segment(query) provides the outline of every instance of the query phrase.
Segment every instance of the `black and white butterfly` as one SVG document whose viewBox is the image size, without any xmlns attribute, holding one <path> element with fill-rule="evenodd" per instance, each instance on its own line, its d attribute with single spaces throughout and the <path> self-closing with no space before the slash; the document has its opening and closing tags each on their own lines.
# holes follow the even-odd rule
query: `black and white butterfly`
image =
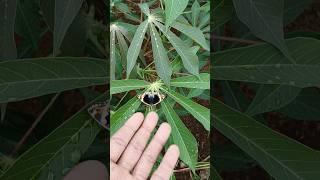
<svg viewBox="0 0 320 180">
<path fill-rule="evenodd" d="M 154 106 L 160 103 L 165 97 L 165 95 L 158 93 L 160 92 L 152 91 L 145 91 L 147 92 L 142 93 L 144 94 L 138 95 L 138 97 L 141 101 L 142 102 L 147 105 L 150 106 Z"/>
<path fill-rule="evenodd" d="M 105 102 L 101 103 L 99 103 L 95 104 L 88 108 L 88 112 L 92 117 L 96 121 L 103 127 L 106 129 L 109 129 L 110 120 L 109 111 L 109 103 Z"/>
</svg>

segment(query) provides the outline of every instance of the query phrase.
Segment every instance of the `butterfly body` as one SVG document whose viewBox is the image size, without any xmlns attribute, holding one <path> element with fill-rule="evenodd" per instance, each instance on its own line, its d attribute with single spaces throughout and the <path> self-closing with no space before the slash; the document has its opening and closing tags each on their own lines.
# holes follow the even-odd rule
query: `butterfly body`
<svg viewBox="0 0 320 180">
<path fill-rule="evenodd" d="M 166 97 L 158 92 L 152 91 L 147 91 L 140 95 L 138 95 L 138 97 L 141 101 L 142 102 L 147 105 L 150 106 L 154 106 L 160 103 L 160 102 Z"/>
</svg>

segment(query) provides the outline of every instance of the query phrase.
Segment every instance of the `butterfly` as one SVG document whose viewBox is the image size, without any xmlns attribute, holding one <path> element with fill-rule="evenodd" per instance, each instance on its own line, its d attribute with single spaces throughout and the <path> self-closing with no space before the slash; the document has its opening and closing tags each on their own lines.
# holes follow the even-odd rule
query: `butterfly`
<svg viewBox="0 0 320 180">
<path fill-rule="evenodd" d="M 109 115 L 109 103 L 105 102 L 101 102 L 103 103 L 99 103 L 95 104 L 88 108 L 88 112 L 94 120 L 98 122 L 103 128 L 108 129 L 109 129 L 110 116 Z"/>
<path fill-rule="evenodd" d="M 160 103 L 165 97 L 165 95 L 158 93 L 160 92 L 154 91 L 145 91 L 147 92 L 142 93 L 144 94 L 138 95 L 138 97 L 141 101 L 142 102 L 147 105 L 150 106 L 154 106 Z"/>
</svg>

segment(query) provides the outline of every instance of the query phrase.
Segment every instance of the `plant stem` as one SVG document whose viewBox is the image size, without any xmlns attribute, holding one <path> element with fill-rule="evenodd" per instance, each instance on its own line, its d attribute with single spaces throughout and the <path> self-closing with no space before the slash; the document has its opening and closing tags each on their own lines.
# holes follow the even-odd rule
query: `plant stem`
<svg viewBox="0 0 320 180">
<path fill-rule="evenodd" d="M 181 168 L 183 169 L 174 170 L 174 172 L 182 172 L 191 171 L 191 169 L 189 168 Z M 209 166 L 201 167 L 196 167 L 196 170 L 200 170 L 209 169 L 210 168 L 210 164 Z"/>
<path fill-rule="evenodd" d="M 154 64 L 154 61 L 151 62 L 151 63 L 144 68 L 144 71 L 153 64 Z"/>
<path fill-rule="evenodd" d="M 129 92 L 128 90 L 123 97 L 122 95 L 122 97 L 118 103 L 117 104 L 115 108 L 116 109 L 118 109 L 118 107 L 121 103 L 125 97 L 126 97 Z"/>
<path fill-rule="evenodd" d="M 254 44 L 261 43 L 261 41 L 257 41 L 242 39 L 230 37 L 220 36 L 213 35 L 212 38 L 213 36 L 213 40 L 218 40 L 225 41 L 236 42 L 246 44 Z"/>
<path fill-rule="evenodd" d="M 60 94 L 61 93 L 57 93 L 50 101 L 49 103 L 40 114 L 28 130 L 24 135 L 22 138 L 11 153 L 11 156 L 13 156 L 19 151 L 21 147 L 25 142 L 32 132 L 37 125 L 42 119 L 43 117 L 46 113 L 56 100 Z"/>
<path fill-rule="evenodd" d="M 164 10 L 162 0 L 160 0 L 160 5 L 162 10 Z"/>
<path fill-rule="evenodd" d="M 143 48 L 143 51 L 146 51 L 147 46 L 150 40 L 151 36 L 148 36 L 148 38 Z"/>
</svg>

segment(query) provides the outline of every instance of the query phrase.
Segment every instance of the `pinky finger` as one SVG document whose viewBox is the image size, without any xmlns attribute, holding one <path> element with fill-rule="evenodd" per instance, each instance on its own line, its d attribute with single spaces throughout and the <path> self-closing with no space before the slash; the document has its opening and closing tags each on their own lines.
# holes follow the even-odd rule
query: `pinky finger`
<svg viewBox="0 0 320 180">
<path fill-rule="evenodd" d="M 171 145 L 168 149 L 161 162 L 157 170 L 152 175 L 150 180 L 169 180 L 169 179 L 172 174 L 180 154 L 179 149 L 176 145 Z"/>
</svg>

